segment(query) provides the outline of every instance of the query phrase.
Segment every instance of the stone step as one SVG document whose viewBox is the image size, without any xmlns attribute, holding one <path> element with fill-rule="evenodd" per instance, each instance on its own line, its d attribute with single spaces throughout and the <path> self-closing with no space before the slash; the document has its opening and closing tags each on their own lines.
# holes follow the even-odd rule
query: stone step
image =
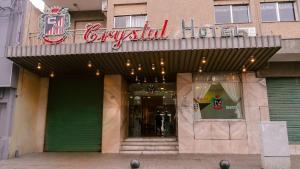
<svg viewBox="0 0 300 169">
<path fill-rule="evenodd" d="M 174 146 L 178 146 L 178 142 L 176 141 L 169 141 L 165 142 L 155 141 L 150 142 L 152 141 L 139 141 L 141 142 L 135 141 L 124 141 L 126 142 L 122 142 L 121 145 L 124 146 L 162 146 L 167 145 Z"/>
<path fill-rule="evenodd" d="M 161 146 L 136 146 L 138 145 L 134 146 L 130 145 L 132 146 L 121 146 L 121 151 L 176 151 L 178 150 L 178 146 L 165 146 L 167 145 Z"/>
<path fill-rule="evenodd" d="M 176 151 L 120 151 L 121 154 L 177 154 L 180 152 Z"/>
<path fill-rule="evenodd" d="M 151 137 L 149 138 L 128 138 L 123 141 L 128 142 L 133 142 L 131 141 L 136 142 L 143 142 L 141 141 L 146 142 L 172 142 L 177 141 L 177 138 L 173 137 L 172 138 L 156 137 L 151 138 Z"/>
</svg>

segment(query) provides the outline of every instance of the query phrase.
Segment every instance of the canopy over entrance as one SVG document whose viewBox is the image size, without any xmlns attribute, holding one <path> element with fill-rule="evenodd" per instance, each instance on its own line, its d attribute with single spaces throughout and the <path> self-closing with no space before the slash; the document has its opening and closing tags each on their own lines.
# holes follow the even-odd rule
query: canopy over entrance
<svg viewBox="0 0 300 169">
<path fill-rule="evenodd" d="M 226 72 L 241 71 L 244 65 L 250 71 L 256 71 L 263 67 L 268 61 L 281 47 L 281 40 L 280 36 L 262 36 L 260 37 L 238 37 L 216 38 L 202 38 L 180 39 L 157 40 L 149 41 L 127 41 L 123 43 L 121 48 L 117 50 L 112 49 L 112 42 L 72 44 L 45 45 L 31 46 L 20 46 L 8 47 L 7 53 L 6 57 L 13 61 L 17 64 L 42 76 L 48 76 L 51 71 L 54 71 L 56 75 L 83 74 L 90 72 L 87 68 L 87 64 L 90 60 L 93 65 L 92 70 L 99 69 L 101 73 L 110 74 L 121 74 L 126 76 L 130 76 L 133 68 L 138 74 L 138 66 L 141 64 L 143 76 L 150 77 L 154 77 L 161 74 L 161 69 L 160 62 L 162 57 L 165 63 L 164 68 L 167 76 L 181 72 L 194 72 L 198 71 L 200 66 L 204 72 L 217 72 L 221 71 Z M 39 62 L 43 68 L 39 70 L 36 68 Z M 125 66 L 128 59 L 130 60 L 130 67 Z M 201 65 L 202 58 L 205 58 L 206 63 Z M 250 63 L 250 58 L 255 58 L 255 62 Z M 157 68 L 153 71 L 153 63 Z"/>
</svg>

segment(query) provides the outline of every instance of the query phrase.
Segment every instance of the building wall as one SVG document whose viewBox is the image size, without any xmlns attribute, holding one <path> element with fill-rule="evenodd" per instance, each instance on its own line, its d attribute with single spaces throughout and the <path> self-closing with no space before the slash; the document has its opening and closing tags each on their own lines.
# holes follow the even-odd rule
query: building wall
<svg viewBox="0 0 300 169">
<path fill-rule="evenodd" d="M 168 32 L 169 38 L 181 38 L 181 21 L 185 20 L 188 27 L 190 24 L 190 19 L 194 19 L 195 26 L 215 25 L 214 6 L 214 5 L 235 4 L 249 4 L 250 14 L 250 23 L 240 24 L 226 24 L 216 25 L 217 26 L 236 25 L 240 27 L 256 27 L 256 31 L 258 35 L 282 35 L 283 39 L 296 38 L 300 38 L 300 30 L 296 28 L 300 27 L 300 22 L 297 21 L 293 22 L 282 22 L 262 23 L 261 21 L 260 2 L 275 1 L 275 0 L 229 0 L 187 0 L 183 1 L 179 0 L 110 0 L 108 1 L 107 24 L 107 28 L 112 30 L 113 26 L 113 17 L 120 14 L 116 10 L 116 6 L 123 5 L 124 7 L 129 9 L 133 6 L 137 4 L 146 4 L 147 19 L 152 27 L 157 28 L 161 27 L 165 19 L 169 19 Z M 299 0 L 296 0 L 296 4 L 299 10 L 300 6 Z M 279 1 L 289 1 L 287 0 L 276 0 Z M 125 11 L 127 10 L 123 9 Z"/>
<path fill-rule="evenodd" d="M 39 32 L 39 23 L 38 19 L 41 14 L 41 12 L 30 3 L 26 3 L 26 8 L 24 20 L 24 26 L 23 31 L 24 29 L 22 45 L 34 45 L 41 44 L 41 42 L 39 41 L 37 32 Z"/>
<path fill-rule="evenodd" d="M 193 117 L 193 104 L 192 73 L 181 73 L 177 75 L 177 100 L 178 122 L 178 133 L 179 149 L 180 153 L 204 153 L 227 154 L 260 154 L 260 121 L 269 121 L 269 115 L 266 83 L 264 78 L 256 78 L 254 73 L 246 73 L 242 74 L 244 110 L 244 119 L 239 120 L 205 119 L 195 121 Z"/>
<path fill-rule="evenodd" d="M 186 1 L 178 0 L 109 0 L 108 3 L 106 17 L 102 11 L 83 11 L 71 12 L 71 29 L 74 29 L 75 21 L 98 21 L 110 30 L 113 29 L 114 21 L 114 16 L 120 15 L 143 14 L 147 14 L 147 19 L 151 27 L 156 28 L 161 28 L 165 19 L 169 20 L 169 22 L 167 30 L 168 38 L 182 38 L 181 25 L 181 21 L 185 19 L 186 26 L 190 26 L 190 20 L 193 19 L 196 27 L 202 26 L 213 25 L 218 27 L 222 26 L 235 25 L 239 27 L 255 27 L 258 35 L 282 35 L 282 39 L 289 39 L 300 38 L 300 30 L 296 28 L 300 27 L 300 21 L 286 22 L 277 22 L 261 23 L 261 17 L 260 2 L 275 1 L 275 0 L 206 0 L 184 0 Z M 250 16 L 250 22 L 241 24 L 215 24 L 214 5 L 223 5 L 225 4 L 249 4 Z M 26 15 L 24 33 L 24 44 L 31 44 L 44 43 L 38 39 L 38 19 L 41 14 L 41 12 L 34 8 L 31 3 L 27 3 Z M 64 43 L 73 43 L 84 42 L 82 41 L 74 41 L 74 36 L 70 36 Z M 299 12 L 300 6 L 299 0 L 295 0 Z M 82 36 L 82 32 L 78 31 L 76 36 Z M 277 0 L 280 2 L 289 0 Z M 30 39 L 29 37 L 30 33 L 33 33 Z"/>
<path fill-rule="evenodd" d="M 7 45 L 16 45 L 20 44 L 23 30 L 22 23 L 24 15 L 26 0 L 20 0 L 16 1 L 12 0 L 1 0 L 0 3 L 1 10 L 0 11 L 0 30 L 1 34 L 0 39 L 0 160 L 8 158 L 9 142 L 11 136 L 12 116 L 14 109 L 15 97 L 17 85 L 18 73 L 18 67 L 11 62 L 11 61 L 4 57 L 5 55 Z"/>
<path fill-rule="evenodd" d="M 44 138 L 45 125 L 48 93 L 49 78 L 42 78 L 24 69 L 22 69 L 19 76 L 19 81 L 18 85 L 15 112 L 14 110 L 13 118 L 12 135 L 10 139 L 9 153 L 9 157 L 14 157 L 17 150 L 20 155 L 33 152 L 43 152 Z"/>
</svg>

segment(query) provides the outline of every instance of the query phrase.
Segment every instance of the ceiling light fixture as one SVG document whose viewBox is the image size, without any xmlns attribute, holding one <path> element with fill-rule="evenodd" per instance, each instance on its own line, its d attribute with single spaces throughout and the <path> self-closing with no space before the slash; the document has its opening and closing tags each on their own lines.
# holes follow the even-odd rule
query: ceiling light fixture
<svg viewBox="0 0 300 169">
<path fill-rule="evenodd" d="M 160 63 L 162 67 L 164 64 L 164 59 L 162 58 L 160 58 Z"/>
<path fill-rule="evenodd" d="M 244 65 L 242 71 L 245 72 L 247 71 L 246 67 Z"/>
<path fill-rule="evenodd" d="M 165 70 L 163 66 L 162 69 L 161 73 L 164 75 L 165 74 Z"/>
<path fill-rule="evenodd" d="M 92 67 L 92 63 L 89 59 L 88 63 L 87 67 L 88 65 L 88 68 L 90 68 Z"/>
<path fill-rule="evenodd" d="M 207 62 L 205 57 L 202 57 L 202 63 L 205 64 L 207 63 L 205 62 Z"/>
<path fill-rule="evenodd" d="M 255 62 L 255 59 L 252 55 L 250 60 L 252 64 L 253 63 Z"/>
<path fill-rule="evenodd" d="M 131 75 L 134 75 L 135 73 L 134 69 L 131 69 Z"/>
<path fill-rule="evenodd" d="M 155 64 L 152 64 L 152 69 L 154 72 L 155 68 Z"/>
<path fill-rule="evenodd" d="M 200 67 L 199 65 L 199 68 L 198 72 L 201 73 L 203 72 L 201 65 Z"/>
<path fill-rule="evenodd" d="M 53 71 L 50 73 L 50 77 L 53 78 L 55 75 Z"/>
<path fill-rule="evenodd" d="M 96 71 L 96 76 L 100 76 L 100 72 L 98 68 Z"/>
<path fill-rule="evenodd" d="M 38 63 L 37 65 L 37 69 L 39 69 L 39 71 L 42 67 L 41 63 Z"/>
<path fill-rule="evenodd" d="M 141 71 L 142 69 L 142 67 L 140 63 L 138 66 L 138 70 Z"/>
<path fill-rule="evenodd" d="M 126 66 L 129 67 L 131 65 L 130 60 L 131 59 L 127 59 Z"/>
</svg>

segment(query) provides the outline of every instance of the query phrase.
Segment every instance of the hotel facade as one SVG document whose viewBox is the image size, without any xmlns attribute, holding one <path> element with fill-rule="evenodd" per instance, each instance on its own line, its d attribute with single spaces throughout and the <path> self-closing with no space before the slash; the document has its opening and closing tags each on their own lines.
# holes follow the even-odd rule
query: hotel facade
<svg viewBox="0 0 300 169">
<path fill-rule="evenodd" d="M 8 45 L 4 56 L 15 63 L 19 68 L 16 96 L 10 126 L 10 132 L 7 157 L 34 152 L 71 152 L 132 153 L 154 154 L 159 153 L 248 154 L 261 154 L 261 123 L 268 121 L 286 121 L 291 154 L 300 154 L 300 44 L 299 1 L 277 0 L 233 0 L 117 0 L 63 1 L 45 0 L 47 7 L 43 14 L 30 3 L 26 2 L 21 45 Z"/>
</svg>

